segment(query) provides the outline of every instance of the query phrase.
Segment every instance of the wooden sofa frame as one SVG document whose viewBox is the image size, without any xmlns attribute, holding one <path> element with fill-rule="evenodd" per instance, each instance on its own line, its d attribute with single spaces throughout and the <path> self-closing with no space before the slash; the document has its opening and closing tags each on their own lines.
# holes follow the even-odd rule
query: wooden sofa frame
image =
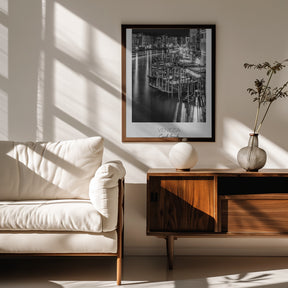
<svg viewBox="0 0 288 288">
<path fill-rule="evenodd" d="M 118 212 L 117 235 L 117 253 L 1 253 L 0 255 L 4 256 L 8 256 L 17 254 L 17 256 L 21 255 L 26 256 L 112 256 L 117 257 L 116 272 L 116 277 L 117 285 L 121 285 L 122 275 L 122 262 L 123 252 L 124 220 L 124 195 L 125 183 L 124 178 L 118 180 L 119 193 L 118 194 Z"/>
</svg>

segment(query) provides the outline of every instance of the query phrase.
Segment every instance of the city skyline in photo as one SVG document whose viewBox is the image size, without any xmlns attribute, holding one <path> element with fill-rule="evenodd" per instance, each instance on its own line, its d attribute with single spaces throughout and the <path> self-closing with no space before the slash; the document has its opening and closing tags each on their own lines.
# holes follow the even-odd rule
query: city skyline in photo
<svg viewBox="0 0 288 288">
<path fill-rule="evenodd" d="M 167 28 L 163 29 L 132 29 L 132 122 L 206 122 L 206 92 L 205 88 L 206 80 L 206 29 L 176 29 Z"/>
</svg>

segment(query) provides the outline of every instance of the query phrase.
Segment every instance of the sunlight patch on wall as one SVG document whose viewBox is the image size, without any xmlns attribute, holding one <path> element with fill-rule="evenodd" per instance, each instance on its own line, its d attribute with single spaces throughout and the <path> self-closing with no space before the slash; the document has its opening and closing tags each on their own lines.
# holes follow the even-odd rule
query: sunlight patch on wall
<svg viewBox="0 0 288 288">
<path fill-rule="evenodd" d="M 8 79 L 8 28 L 1 24 L 0 25 L 0 76 L 4 77 L 4 78 Z"/>
<path fill-rule="evenodd" d="M 8 89 L 8 72 L 9 74 L 8 67 L 8 28 L 4 25 L 0 23 L 0 81 L 1 79 L 0 96 L 0 139 L 3 140 L 7 140 L 8 138 Z M 4 14 L 8 15 L 8 0 L 0 0 L 0 11 Z M 6 23 L 6 21 L 3 22 Z"/>
<path fill-rule="evenodd" d="M 2 12 L 4 14 L 8 15 L 8 0 L 0 0 L 0 12 Z"/>
<path fill-rule="evenodd" d="M 55 45 L 58 49 L 72 57 L 78 60 L 86 60 L 89 52 L 87 45 L 87 30 L 88 24 L 82 19 L 58 3 L 56 3 L 55 6 Z"/>
<path fill-rule="evenodd" d="M 89 71 L 93 77 L 100 80 L 100 82 L 104 83 L 106 87 L 111 88 L 112 88 L 118 93 L 113 94 L 113 96 L 120 97 L 121 93 L 121 86 L 119 82 L 121 78 L 120 71 L 117 75 L 117 66 L 111 65 L 111 70 L 109 71 L 108 67 L 109 65 L 106 66 L 106 71 L 105 73 L 101 71 L 101 73 L 98 71 L 96 65 L 93 66 L 95 66 L 95 70 L 94 68 L 89 69 Z M 112 74 L 115 73 L 114 75 Z"/>
<path fill-rule="evenodd" d="M 44 99 L 45 69 L 45 55 L 44 51 L 41 51 L 39 57 L 38 71 L 37 92 L 37 104 L 36 102 L 37 108 L 37 119 L 36 136 L 36 140 L 41 142 L 44 138 L 44 112 L 45 106 Z"/>
<path fill-rule="evenodd" d="M 267 161 L 265 167 L 266 168 L 286 168 L 287 170 L 288 156 L 288 152 L 274 143 L 270 140 L 260 135 L 259 136 L 259 146 L 266 151 L 267 155 Z"/>
<path fill-rule="evenodd" d="M 249 133 L 251 132 L 251 129 L 240 122 L 234 119 L 230 118 L 226 118 L 222 121 L 224 121 L 223 126 L 223 136 L 222 145 L 223 149 L 228 156 L 232 159 L 234 158 L 236 162 L 237 160 L 237 154 L 240 149 L 248 144 Z"/>
<path fill-rule="evenodd" d="M 75 125 L 71 125 L 65 121 L 64 121 L 61 119 L 57 118 L 57 116 L 54 116 L 53 123 L 54 135 L 54 139 L 55 141 L 66 140 L 82 138 L 86 138 L 88 136 L 86 135 L 77 129 L 78 128 L 73 126 Z"/>
<path fill-rule="evenodd" d="M 41 15 L 42 15 L 41 24 L 41 38 L 44 42 L 45 39 L 46 31 L 46 13 L 47 7 L 46 0 L 42 0 Z"/>
<path fill-rule="evenodd" d="M 237 154 L 240 149 L 248 145 L 249 133 L 251 133 L 251 129 L 240 122 L 234 119 L 230 118 L 225 118 L 224 121 L 223 144 L 223 150 L 233 159 L 237 160 Z M 287 168 L 288 158 L 288 152 L 260 134 L 259 137 L 259 147 L 265 150 L 267 154 L 267 160 L 266 164 L 264 168 Z"/>
<path fill-rule="evenodd" d="M 1 122 L 0 129 L 0 139 L 3 140 L 7 140 L 8 138 L 8 95 L 6 92 L 1 89 L 0 90 L 0 124 Z"/>
<path fill-rule="evenodd" d="M 62 63 L 56 60 L 54 62 L 54 100 L 54 105 L 61 110 L 68 114 L 72 117 L 83 123 L 86 123 L 88 119 L 87 110 L 89 111 L 89 105 L 87 102 L 87 91 L 86 78 L 82 75 L 72 70 Z"/>
<path fill-rule="evenodd" d="M 89 91 L 88 100 L 91 105 L 87 110 L 89 114 L 90 119 L 89 123 L 93 128 L 104 136 L 107 136 L 111 140 L 119 140 L 119 136 L 121 132 L 121 124 L 120 122 L 121 118 L 120 109 L 121 105 L 119 99 L 117 99 L 103 88 L 92 82 L 88 82 Z"/>
<path fill-rule="evenodd" d="M 75 135 L 75 131 L 79 131 L 79 135 L 90 134 L 94 131 L 113 141 L 118 141 L 120 136 L 121 126 L 120 122 L 121 116 L 121 109 L 120 101 L 103 88 L 87 78 L 83 75 L 72 70 L 63 63 L 55 59 L 54 64 L 54 99 L 53 103 L 56 108 L 55 112 L 55 116 L 63 121 L 66 121 L 66 125 L 59 123 L 59 127 L 55 123 L 55 134 L 61 135 L 61 131 L 67 136 L 70 129 L 72 134 Z M 57 111 L 61 112 L 58 116 Z M 118 110 L 119 113 L 114 112 Z"/>
<path fill-rule="evenodd" d="M 45 101 L 44 97 L 45 89 L 45 61 L 46 59 L 45 48 L 42 48 L 39 52 L 38 62 L 37 83 L 37 113 L 36 118 L 37 116 L 36 133 L 36 140 L 39 141 L 43 141 L 44 139 L 44 117 Z M 45 44 L 46 30 L 46 15 L 47 5 L 46 0 L 42 0 L 41 13 L 41 39 Z"/>
<path fill-rule="evenodd" d="M 92 63 L 90 72 L 94 74 L 100 78 L 115 89 L 119 91 L 121 76 L 121 63 L 120 58 L 121 45 L 105 33 L 98 29 L 91 27 L 90 36 L 91 41 L 93 41 L 91 44 L 91 55 Z"/>
</svg>

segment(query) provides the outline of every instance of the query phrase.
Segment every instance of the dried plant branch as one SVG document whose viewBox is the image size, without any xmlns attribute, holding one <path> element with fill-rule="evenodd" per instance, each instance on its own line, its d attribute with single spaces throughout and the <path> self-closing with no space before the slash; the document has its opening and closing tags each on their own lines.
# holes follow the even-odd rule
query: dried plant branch
<svg viewBox="0 0 288 288">
<path fill-rule="evenodd" d="M 288 62 L 288 59 L 286 59 L 281 62 L 275 61 L 272 65 L 268 62 L 257 64 L 251 64 L 245 63 L 243 68 L 247 69 L 266 70 L 266 76 L 268 79 L 267 84 L 263 77 L 262 79 L 256 79 L 254 82 L 255 88 L 248 88 L 247 91 L 253 98 L 253 102 L 257 102 L 257 107 L 254 125 L 253 133 L 259 133 L 260 128 L 261 128 L 264 121 L 273 102 L 280 98 L 284 98 L 288 97 L 288 90 L 283 91 L 288 85 L 288 81 L 284 83 L 281 87 L 275 87 L 272 89 L 270 85 L 272 77 L 281 70 L 287 66 L 282 63 Z M 265 104 L 268 104 L 264 112 L 263 116 L 261 120 L 259 119 L 260 115 L 261 109 Z"/>
</svg>

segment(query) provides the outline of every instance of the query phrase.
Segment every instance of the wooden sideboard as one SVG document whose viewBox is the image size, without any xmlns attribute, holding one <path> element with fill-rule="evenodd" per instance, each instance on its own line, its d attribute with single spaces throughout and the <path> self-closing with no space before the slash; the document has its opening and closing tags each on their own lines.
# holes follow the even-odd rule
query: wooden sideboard
<svg viewBox="0 0 288 288">
<path fill-rule="evenodd" d="M 161 237 L 166 239 L 169 269 L 173 269 L 174 239 L 181 237 L 220 237 L 275 236 L 288 236 L 288 170 L 262 170 L 258 172 L 246 172 L 242 170 L 231 170 L 225 169 L 178 171 L 174 169 L 150 169 L 147 174 L 147 235 Z"/>
</svg>

